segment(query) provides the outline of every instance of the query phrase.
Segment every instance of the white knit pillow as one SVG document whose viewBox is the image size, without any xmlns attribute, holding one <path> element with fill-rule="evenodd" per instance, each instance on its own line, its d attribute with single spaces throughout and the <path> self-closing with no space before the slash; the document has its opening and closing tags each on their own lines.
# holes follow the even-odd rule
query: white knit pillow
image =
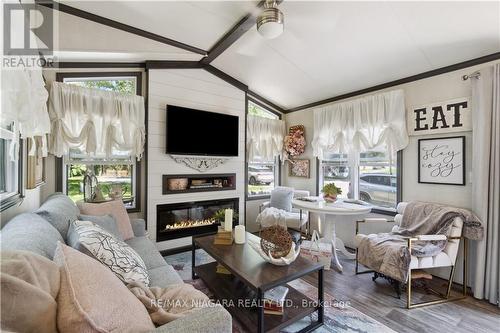
<svg viewBox="0 0 500 333">
<path fill-rule="evenodd" d="M 89 221 L 77 221 L 71 224 L 68 237 L 71 239 L 77 238 L 80 247 L 85 248 L 89 253 L 92 256 L 108 267 L 116 276 L 126 284 L 133 282 L 139 282 L 148 287 L 150 282 L 148 271 L 144 262 L 137 252 L 128 245 L 111 234 L 99 226 Z"/>
</svg>

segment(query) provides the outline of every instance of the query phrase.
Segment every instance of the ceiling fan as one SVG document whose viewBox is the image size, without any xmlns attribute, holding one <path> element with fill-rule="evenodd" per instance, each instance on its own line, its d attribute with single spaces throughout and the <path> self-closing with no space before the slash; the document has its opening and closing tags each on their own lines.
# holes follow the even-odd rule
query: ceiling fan
<svg viewBox="0 0 500 333">
<path fill-rule="evenodd" d="M 275 0 L 265 0 L 263 6 L 255 9 L 253 15 L 256 20 L 257 33 L 252 33 L 248 35 L 245 41 L 235 52 L 244 56 L 253 56 L 257 54 L 261 46 L 263 46 L 266 39 L 274 39 L 281 35 L 284 31 L 284 14 L 278 8 L 278 2 Z"/>
<path fill-rule="evenodd" d="M 278 4 L 282 4 L 282 1 L 270 0 L 265 0 L 263 7 L 257 8 L 253 15 L 256 19 L 256 29 L 258 33 L 254 31 L 250 31 L 245 35 L 244 42 L 240 43 L 235 53 L 245 56 L 254 56 L 258 54 L 261 48 L 265 45 L 267 40 L 271 40 L 285 34 L 288 42 L 296 44 L 301 44 L 301 39 L 291 30 L 290 25 L 285 33 L 284 27 L 284 13 L 278 8 Z M 297 23 L 300 23 L 300 27 L 314 27 L 319 25 L 320 23 L 312 17 L 293 17 L 291 22 L 295 22 L 295 27 L 298 27 Z"/>
<path fill-rule="evenodd" d="M 260 34 L 262 36 L 267 39 L 273 39 L 277 37 L 283 33 L 284 29 L 284 15 L 278 8 L 277 2 L 274 0 L 266 0 L 264 4 L 264 9 L 258 16 L 256 21 L 257 25 L 257 30 Z"/>
</svg>

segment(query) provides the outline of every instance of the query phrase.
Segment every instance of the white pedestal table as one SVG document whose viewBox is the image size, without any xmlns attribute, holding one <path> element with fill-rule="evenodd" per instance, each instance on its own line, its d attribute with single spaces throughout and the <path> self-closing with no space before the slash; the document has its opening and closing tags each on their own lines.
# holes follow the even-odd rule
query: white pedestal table
<svg viewBox="0 0 500 333">
<path fill-rule="evenodd" d="M 295 199 L 292 202 L 293 207 L 321 215 L 322 231 L 322 237 L 320 241 L 333 244 L 332 245 L 333 262 L 340 272 L 343 268 L 339 261 L 337 254 L 337 250 L 345 255 L 348 259 L 355 259 L 355 255 L 346 249 L 343 241 L 336 236 L 335 226 L 337 222 L 343 220 L 338 217 L 347 216 L 353 216 L 358 215 L 361 217 L 371 212 L 371 206 L 367 206 L 359 204 L 349 203 L 338 200 L 333 203 L 328 203 L 322 200 L 317 202 L 312 202 Z"/>
</svg>

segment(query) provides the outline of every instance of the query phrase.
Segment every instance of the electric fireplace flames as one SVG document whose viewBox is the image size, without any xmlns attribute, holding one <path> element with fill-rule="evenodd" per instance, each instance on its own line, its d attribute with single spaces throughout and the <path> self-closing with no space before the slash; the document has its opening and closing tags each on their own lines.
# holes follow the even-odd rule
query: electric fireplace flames
<svg viewBox="0 0 500 333">
<path fill-rule="evenodd" d="M 220 225 L 220 217 L 225 215 L 220 211 L 229 208 L 237 212 L 239 206 L 239 202 L 238 198 L 232 198 L 230 199 L 221 199 L 205 201 L 188 202 L 168 204 L 161 204 L 156 206 L 157 212 L 157 218 L 156 231 L 157 241 L 162 241 L 192 236 L 215 233 Z M 234 226 L 238 221 L 233 221 Z"/>
<path fill-rule="evenodd" d="M 165 231 L 171 230 L 189 228 L 197 227 L 202 226 L 206 226 L 211 225 L 217 223 L 217 221 L 212 219 L 207 219 L 203 220 L 188 220 L 177 222 L 173 224 L 169 224 L 165 226 Z"/>
</svg>

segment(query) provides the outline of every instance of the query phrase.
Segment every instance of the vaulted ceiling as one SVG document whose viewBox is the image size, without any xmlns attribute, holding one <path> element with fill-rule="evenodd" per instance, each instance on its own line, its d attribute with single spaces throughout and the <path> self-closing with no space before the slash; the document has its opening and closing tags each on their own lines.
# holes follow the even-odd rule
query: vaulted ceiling
<svg viewBox="0 0 500 333">
<path fill-rule="evenodd" d="M 285 33 L 274 40 L 264 40 L 253 27 L 213 61 L 212 65 L 246 84 L 255 92 L 285 108 L 290 108 L 471 59 L 494 53 L 500 52 L 500 2 L 389 2 L 384 1 L 370 2 L 296 1 L 284 0 L 279 7 L 285 15 Z M 246 14 L 256 10 L 257 1 L 61 1 L 73 7 L 200 48 L 207 51 Z M 120 37 L 128 33 L 61 13 L 60 28 L 60 56 L 64 59 L 79 60 L 87 57 L 102 58 L 107 61 L 113 60 L 200 60 L 201 55 L 132 35 L 125 38 Z M 74 32 L 88 36 L 86 41 L 75 39 Z"/>
</svg>

